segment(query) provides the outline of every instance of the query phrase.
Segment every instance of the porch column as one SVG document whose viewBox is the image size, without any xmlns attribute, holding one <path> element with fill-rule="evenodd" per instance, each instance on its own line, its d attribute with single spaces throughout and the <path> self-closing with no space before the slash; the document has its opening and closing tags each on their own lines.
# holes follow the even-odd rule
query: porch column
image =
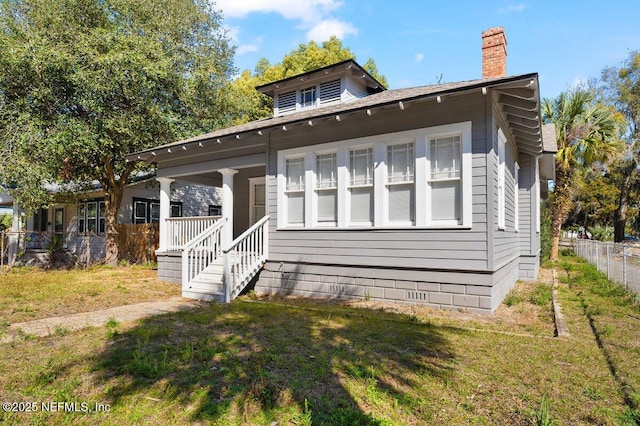
<svg viewBox="0 0 640 426">
<path fill-rule="evenodd" d="M 14 264 L 16 256 L 19 250 L 20 233 L 22 230 L 20 216 L 20 207 L 19 203 L 14 200 L 13 205 L 11 233 L 9 233 L 9 238 L 7 250 L 8 260 L 9 264 Z"/>
<path fill-rule="evenodd" d="M 222 245 L 223 249 L 227 249 L 233 240 L 233 185 L 234 175 L 239 171 L 234 169 L 227 168 L 218 170 L 222 174 L 223 180 L 222 209 L 222 216 L 228 219 L 222 231 Z"/>
<path fill-rule="evenodd" d="M 157 177 L 156 179 L 160 184 L 160 199 L 159 236 L 159 245 L 158 252 L 167 252 L 169 245 L 169 232 L 167 220 L 170 216 L 171 209 L 170 206 L 170 191 L 171 183 L 175 180 L 167 177 Z"/>
</svg>

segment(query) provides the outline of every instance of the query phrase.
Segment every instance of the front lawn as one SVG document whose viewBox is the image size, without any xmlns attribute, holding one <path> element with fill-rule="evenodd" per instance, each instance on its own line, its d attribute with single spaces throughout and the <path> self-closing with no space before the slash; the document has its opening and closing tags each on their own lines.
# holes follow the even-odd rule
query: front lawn
<svg viewBox="0 0 640 426">
<path fill-rule="evenodd" d="M 149 267 L 133 266 L 118 268 L 110 268 L 103 265 L 86 270 L 54 271 L 45 271 L 35 268 L 15 268 L 4 272 L 0 271 L 0 323 L 10 324 L 55 316 L 65 315 L 102 309 L 129 304 L 167 299 L 181 295 L 181 286 L 157 281 L 157 272 Z"/>
<path fill-rule="evenodd" d="M 635 348 L 628 343 L 615 354 L 589 334 L 590 322 L 583 309 L 586 289 L 563 283 L 560 291 L 572 335 L 566 339 L 554 339 L 547 306 L 538 289 L 521 283 L 509 306 L 502 306 L 494 317 L 397 306 L 360 306 L 368 302 L 344 304 L 293 299 L 262 299 L 248 295 L 228 305 L 213 305 L 130 323 L 109 322 L 102 328 L 91 328 L 46 338 L 17 340 L 0 348 L 0 401 L 36 402 L 37 413 L 0 413 L 0 421 L 9 424 L 113 424 L 352 425 L 499 424 L 520 425 L 543 424 L 542 402 L 549 403 L 549 418 L 558 424 L 633 425 L 636 420 L 630 402 L 637 389 L 629 373 Z M 637 321 L 638 309 L 628 300 L 608 296 L 598 304 L 603 313 L 613 304 L 620 309 L 617 321 Z M 53 401 L 83 404 L 93 411 L 43 412 L 41 404 Z M 609 334 L 626 343 L 635 340 L 631 325 Z"/>
</svg>

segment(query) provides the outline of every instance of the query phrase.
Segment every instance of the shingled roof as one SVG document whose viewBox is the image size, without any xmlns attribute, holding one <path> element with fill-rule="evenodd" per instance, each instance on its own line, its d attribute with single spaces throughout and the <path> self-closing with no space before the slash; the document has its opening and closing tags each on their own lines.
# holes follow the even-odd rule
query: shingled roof
<svg viewBox="0 0 640 426">
<path fill-rule="evenodd" d="M 170 149 L 174 147 L 187 147 L 206 141 L 232 137 L 242 137 L 242 134 L 264 132 L 284 126 L 352 113 L 393 105 L 406 104 L 428 98 L 436 98 L 448 95 L 476 90 L 485 90 L 490 87 L 503 90 L 518 90 L 525 85 L 530 86 L 533 81 L 537 87 L 537 73 L 512 76 L 481 79 L 408 88 L 387 90 L 364 97 L 353 101 L 299 112 L 283 116 L 267 118 L 210 132 L 186 139 L 130 154 L 126 157 L 130 161 L 147 161 L 151 159 L 156 151 Z M 513 120 L 523 121 L 538 117 L 537 89 L 535 99 L 526 101 L 518 99 L 518 102 L 528 102 L 524 108 L 525 114 L 516 114 Z M 537 154 L 542 152 L 542 143 L 539 126 L 534 126 L 534 133 L 539 134 L 534 138 L 524 140 L 530 152 Z M 512 112 L 520 106 L 508 105 L 508 111 Z M 539 141 L 539 148 L 535 146 Z M 510 116 L 506 111 L 505 115 Z"/>
</svg>

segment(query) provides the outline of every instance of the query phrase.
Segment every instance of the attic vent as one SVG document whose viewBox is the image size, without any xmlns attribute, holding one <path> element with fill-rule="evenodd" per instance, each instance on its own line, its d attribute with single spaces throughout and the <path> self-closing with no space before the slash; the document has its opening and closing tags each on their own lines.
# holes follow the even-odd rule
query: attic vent
<svg viewBox="0 0 640 426">
<path fill-rule="evenodd" d="M 320 84 L 320 104 L 325 104 L 327 103 L 340 101 L 341 95 L 341 85 L 340 80 L 336 80 Z"/>
<path fill-rule="evenodd" d="M 278 96 L 278 110 L 279 114 L 296 111 L 296 91 L 291 91 L 293 92 L 283 93 Z"/>
</svg>

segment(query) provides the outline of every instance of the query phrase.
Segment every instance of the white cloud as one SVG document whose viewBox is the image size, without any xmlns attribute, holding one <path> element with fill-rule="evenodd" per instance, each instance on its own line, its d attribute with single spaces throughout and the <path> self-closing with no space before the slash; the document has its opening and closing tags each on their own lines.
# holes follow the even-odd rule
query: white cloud
<svg viewBox="0 0 640 426">
<path fill-rule="evenodd" d="M 335 36 L 342 40 L 347 35 L 357 35 L 359 30 L 349 23 L 332 19 L 328 19 L 320 22 L 313 26 L 306 34 L 308 40 L 313 40 L 320 42 L 327 40 L 332 36 Z"/>
<path fill-rule="evenodd" d="M 232 42 L 237 43 L 239 39 L 240 28 L 236 26 L 237 27 L 225 27 L 226 33 Z"/>
<path fill-rule="evenodd" d="M 242 18 L 251 13 L 278 13 L 287 19 L 304 20 L 302 21 L 312 20 L 319 14 L 323 16 L 341 7 L 342 2 L 334 0 L 228 0 L 217 0 L 214 8 L 222 10 L 225 18 Z"/>
<path fill-rule="evenodd" d="M 288 20 L 297 21 L 296 28 L 300 30 L 306 31 L 306 39 L 320 42 L 329 39 L 333 34 L 341 39 L 348 35 L 357 35 L 359 30 L 350 23 L 335 18 L 331 15 L 342 6 L 343 2 L 338 0 L 217 0 L 215 4 L 216 9 L 222 10 L 224 18 L 243 18 L 252 13 L 276 13 Z"/>
<path fill-rule="evenodd" d="M 243 55 L 244 53 L 253 52 L 257 52 L 262 44 L 263 40 L 263 37 L 258 37 L 251 42 L 253 43 L 247 44 L 243 44 L 237 47 L 236 52 L 237 55 Z"/>
<path fill-rule="evenodd" d="M 577 89 L 586 88 L 588 84 L 588 78 L 584 77 L 576 76 L 573 80 L 570 86 L 570 89 L 573 90 Z"/>
<path fill-rule="evenodd" d="M 523 3 L 518 4 L 510 5 L 509 6 L 502 8 L 498 9 L 498 13 L 504 14 L 507 13 L 520 13 L 524 11 L 527 7 L 527 5 Z"/>
<path fill-rule="evenodd" d="M 418 53 L 414 55 L 414 61 L 415 63 L 419 63 L 423 61 L 425 55 L 422 53 Z"/>
</svg>

